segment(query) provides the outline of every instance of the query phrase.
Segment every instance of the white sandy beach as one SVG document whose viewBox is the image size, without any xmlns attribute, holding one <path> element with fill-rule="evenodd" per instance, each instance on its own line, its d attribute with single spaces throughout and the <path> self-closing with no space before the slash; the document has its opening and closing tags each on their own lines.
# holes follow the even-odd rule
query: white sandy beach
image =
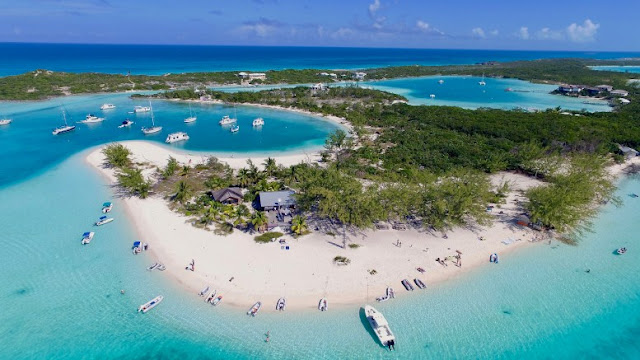
<svg viewBox="0 0 640 360">
<path fill-rule="evenodd" d="M 382 296 L 387 286 L 392 286 L 400 297 L 407 293 L 399 282 L 404 279 L 420 278 L 429 286 L 456 276 L 479 266 L 500 266 L 488 263 L 489 255 L 495 252 L 504 258 L 512 250 L 528 245 L 537 232 L 515 225 L 512 218 L 520 212 L 517 203 L 521 190 L 537 185 L 538 181 L 519 175 L 504 173 L 493 177 L 496 184 L 504 180 L 510 180 L 512 191 L 507 200 L 507 204 L 493 210 L 495 220 L 492 226 L 473 229 L 458 229 L 448 232 L 446 240 L 441 233 L 430 234 L 424 231 L 369 230 L 346 235 L 346 244 L 357 243 L 359 248 L 342 248 L 343 234 L 336 230 L 339 235 L 331 236 L 318 232 L 296 239 L 285 236 L 290 249 L 284 251 L 279 243 L 259 244 L 253 240 L 254 235 L 237 231 L 227 236 L 219 236 L 211 232 L 191 226 L 187 218 L 170 210 L 165 200 L 155 197 L 142 200 L 134 197 L 122 199 L 116 203 L 124 206 L 138 233 L 139 239 L 149 244 L 154 257 L 168 267 L 165 273 L 173 278 L 195 296 L 205 286 L 211 286 L 224 296 L 224 304 L 249 308 L 255 301 L 262 301 L 267 311 L 275 311 L 276 300 L 285 295 L 289 308 L 316 308 L 320 298 L 327 296 L 331 306 L 375 301 L 375 297 Z M 204 161 L 203 155 L 193 156 L 176 152 L 144 141 L 130 141 L 121 143 L 132 151 L 134 160 L 164 167 L 169 154 L 183 163 Z M 115 182 L 114 171 L 103 166 L 104 158 L 100 147 L 89 154 L 85 159 L 111 182 Z M 456 250 L 462 252 L 462 267 L 457 267 L 449 260 L 446 267 L 436 262 L 436 258 L 456 255 Z M 278 163 L 291 164 L 307 159 L 307 154 L 277 158 Z M 349 265 L 339 266 L 332 262 L 337 255 L 346 256 L 352 261 Z M 246 158 L 222 159 L 235 167 L 244 167 Z M 193 258 L 196 264 L 194 272 L 184 270 Z M 425 270 L 424 275 L 417 271 L 418 266 Z M 258 164 L 265 159 L 252 159 Z M 403 242 L 401 247 L 396 245 L 397 240 Z M 481 235 L 487 240 L 479 241 Z M 375 269 L 376 275 L 369 274 Z M 417 291 L 434 291 L 430 289 Z"/>
</svg>

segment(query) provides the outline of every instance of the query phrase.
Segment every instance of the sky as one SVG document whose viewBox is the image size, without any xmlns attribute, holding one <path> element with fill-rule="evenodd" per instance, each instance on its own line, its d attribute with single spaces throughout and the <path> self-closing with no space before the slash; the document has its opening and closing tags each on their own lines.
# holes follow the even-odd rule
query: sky
<svg viewBox="0 0 640 360">
<path fill-rule="evenodd" d="M 305 46 L 382 47 L 469 49 L 614 51 L 640 51 L 640 31 L 637 27 L 640 0 L 620 0 L 613 2 L 588 0 L 572 1 L 553 0 L 342 0 L 113 0 L 0 0 L 0 42 L 108 43 L 115 44 L 163 44 Z"/>
</svg>

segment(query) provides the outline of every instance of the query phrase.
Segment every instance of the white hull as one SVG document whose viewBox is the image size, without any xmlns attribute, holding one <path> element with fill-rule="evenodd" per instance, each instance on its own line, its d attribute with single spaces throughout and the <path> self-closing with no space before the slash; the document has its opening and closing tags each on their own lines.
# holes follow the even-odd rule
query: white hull
<svg viewBox="0 0 640 360">
<path fill-rule="evenodd" d="M 196 121 L 198 119 L 195 117 L 188 117 L 190 118 L 186 118 L 184 121 L 184 123 L 192 123 Z"/>
<path fill-rule="evenodd" d="M 94 224 L 97 226 L 100 226 L 111 222 L 115 220 L 112 218 L 107 218 L 105 219 L 100 220 Z"/>
<path fill-rule="evenodd" d="M 253 305 L 251 309 L 247 312 L 247 315 L 254 316 L 258 313 L 262 305 L 261 302 L 257 302 L 257 303 Z"/>
<path fill-rule="evenodd" d="M 149 135 L 157 133 L 161 131 L 162 129 L 162 127 L 152 127 L 150 128 L 142 128 L 142 132 L 146 135 Z"/>
<path fill-rule="evenodd" d="M 276 306 L 276 310 L 280 311 L 284 311 L 286 308 L 286 299 L 284 298 L 280 298 L 277 303 Z"/>
<path fill-rule="evenodd" d="M 151 111 L 151 107 L 135 107 L 134 109 L 134 113 L 142 113 Z"/>
<path fill-rule="evenodd" d="M 217 306 L 222 300 L 222 295 L 218 295 L 211 303 L 213 304 L 211 305 Z"/>
<path fill-rule="evenodd" d="M 264 120 L 261 118 L 256 118 L 258 119 L 254 119 L 252 125 L 255 127 L 263 126 L 264 124 Z"/>
<path fill-rule="evenodd" d="M 181 132 L 177 132 L 179 133 L 172 133 L 168 135 L 165 141 L 168 145 L 169 144 L 177 142 L 189 140 L 189 137 L 187 133 Z"/>
<path fill-rule="evenodd" d="M 83 238 L 81 242 L 82 245 L 85 245 L 90 243 L 93 238 L 95 234 L 94 232 L 90 232 L 83 234 Z"/>
<path fill-rule="evenodd" d="M 138 312 L 146 313 L 147 312 L 152 309 L 156 306 L 163 300 L 163 296 L 161 295 L 160 295 L 139 307 Z"/>
<path fill-rule="evenodd" d="M 367 305 L 364 308 L 367 319 L 372 329 L 376 335 L 378 339 L 382 345 L 391 349 L 395 346 L 395 337 L 391 330 L 387 321 L 383 315 L 371 306 Z"/>
<path fill-rule="evenodd" d="M 5 125 L 9 125 L 12 121 L 12 119 L 3 119 L 1 120 L 0 121 L 0 126 Z"/>
<path fill-rule="evenodd" d="M 73 131 L 77 127 L 73 126 L 63 126 L 65 127 L 60 127 L 53 130 L 52 133 L 53 135 L 57 135 Z"/>
<path fill-rule="evenodd" d="M 328 302 L 326 298 L 323 298 L 319 301 L 318 308 L 321 311 L 327 311 L 328 309 Z"/>
<path fill-rule="evenodd" d="M 237 122 L 237 119 L 228 117 L 229 116 L 225 116 L 219 121 L 219 125 L 229 125 Z"/>
<path fill-rule="evenodd" d="M 99 108 L 102 110 L 106 110 L 115 109 L 116 107 L 115 105 L 111 104 L 104 104 Z"/>
<path fill-rule="evenodd" d="M 123 122 L 120 126 L 119 124 L 118 128 L 130 127 L 133 124 L 135 123 L 132 121 L 127 121 Z"/>
</svg>

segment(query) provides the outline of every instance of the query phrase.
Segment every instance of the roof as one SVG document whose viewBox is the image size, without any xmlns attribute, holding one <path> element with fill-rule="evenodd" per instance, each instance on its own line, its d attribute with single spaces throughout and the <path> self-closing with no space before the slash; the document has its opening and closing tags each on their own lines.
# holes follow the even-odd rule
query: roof
<svg viewBox="0 0 640 360">
<path fill-rule="evenodd" d="M 289 206 L 295 205 L 295 199 L 293 198 L 294 192 L 290 190 L 285 191 L 265 192 L 259 192 L 259 202 L 261 207 Z"/>
<path fill-rule="evenodd" d="M 215 201 L 222 202 L 230 198 L 235 199 L 239 199 L 239 200 L 243 199 L 243 195 L 241 189 L 237 187 L 228 187 L 230 188 L 225 188 L 217 190 L 212 192 L 211 196 Z"/>
</svg>

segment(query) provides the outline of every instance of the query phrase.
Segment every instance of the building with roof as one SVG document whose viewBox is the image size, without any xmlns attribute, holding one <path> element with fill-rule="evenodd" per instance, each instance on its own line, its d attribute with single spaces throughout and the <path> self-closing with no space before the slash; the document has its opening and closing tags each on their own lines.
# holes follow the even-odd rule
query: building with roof
<svg viewBox="0 0 640 360">
<path fill-rule="evenodd" d="M 558 88 L 558 91 L 562 93 L 575 94 L 580 93 L 584 88 L 584 86 L 576 85 L 563 85 Z"/>
<path fill-rule="evenodd" d="M 613 86 L 609 85 L 598 85 L 596 88 L 603 92 L 611 92 L 613 90 Z"/>
<path fill-rule="evenodd" d="M 295 192 L 290 190 L 283 190 L 285 191 L 262 192 L 258 193 L 258 207 L 264 211 L 283 208 L 290 208 L 295 207 L 296 204 L 294 196 Z"/>
<path fill-rule="evenodd" d="M 229 187 L 210 192 L 210 197 L 215 201 L 226 204 L 237 204 L 242 202 L 244 197 L 241 188 L 235 187 Z"/>
<path fill-rule="evenodd" d="M 610 93 L 611 95 L 625 97 L 629 95 L 628 91 L 624 90 L 614 90 L 610 91 Z"/>
<path fill-rule="evenodd" d="M 253 73 L 240 72 L 240 73 L 236 74 L 244 80 L 250 81 L 255 80 L 266 80 L 266 73 Z"/>
<path fill-rule="evenodd" d="M 360 81 L 364 80 L 367 74 L 363 72 L 355 72 L 353 76 L 355 80 L 359 80 Z"/>
</svg>

